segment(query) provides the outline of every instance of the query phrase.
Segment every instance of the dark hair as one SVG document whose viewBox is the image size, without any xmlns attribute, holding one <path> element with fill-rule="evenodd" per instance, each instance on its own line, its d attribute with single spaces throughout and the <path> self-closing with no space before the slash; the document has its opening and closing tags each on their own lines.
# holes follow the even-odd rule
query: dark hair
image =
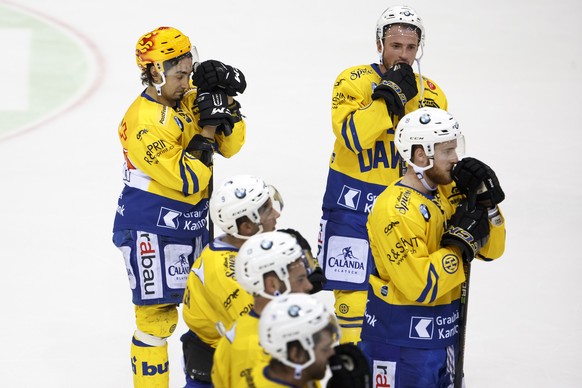
<svg viewBox="0 0 582 388">
<path fill-rule="evenodd" d="M 188 52 L 177 57 L 167 60 L 163 62 L 164 70 L 166 73 L 170 69 L 178 64 L 182 59 L 187 58 L 192 58 L 192 52 Z M 142 72 L 140 78 L 143 85 L 151 86 L 154 82 L 153 77 L 151 73 L 151 69 L 153 66 L 152 62 L 146 65 L 146 70 Z"/>
<path fill-rule="evenodd" d="M 140 77 L 141 79 L 141 83 L 144 85 L 149 86 L 153 85 L 153 76 L 151 75 L 151 71 L 150 71 L 153 66 L 153 64 L 146 64 L 146 69 L 142 72 Z"/>
</svg>

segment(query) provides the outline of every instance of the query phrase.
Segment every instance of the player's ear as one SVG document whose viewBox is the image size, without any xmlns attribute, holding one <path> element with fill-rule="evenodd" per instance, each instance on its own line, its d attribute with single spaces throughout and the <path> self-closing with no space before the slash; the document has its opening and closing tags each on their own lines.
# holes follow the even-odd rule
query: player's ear
<svg viewBox="0 0 582 388">
<path fill-rule="evenodd" d="M 307 351 L 303 349 L 299 342 L 295 342 L 291 344 L 290 345 L 288 351 L 288 356 L 289 360 L 295 363 L 301 364 L 307 361 L 308 357 L 309 357 Z"/>
<path fill-rule="evenodd" d="M 271 295 L 275 295 L 275 292 L 279 290 L 279 281 L 277 277 L 271 274 L 272 275 L 266 275 L 264 279 L 265 291 L 267 293 Z"/>
<path fill-rule="evenodd" d="M 155 66 L 149 66 L 148 72 L 149 71 L 151 76 L 155 83 L 161 83 L 161 77 Z"/>
</svg>

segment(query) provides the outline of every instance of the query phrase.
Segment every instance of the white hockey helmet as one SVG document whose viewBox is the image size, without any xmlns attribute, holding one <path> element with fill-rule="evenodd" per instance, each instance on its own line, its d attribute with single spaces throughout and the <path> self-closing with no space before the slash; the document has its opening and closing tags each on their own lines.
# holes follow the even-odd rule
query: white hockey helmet
<svg viewBox="0 0 582 388">
<path fill-rule="evenodd" d="M 238 231 L 237 220 L 244 216 L 248 217 L 250 221 L 258 225 L 261 233 L 262 229 L 259 210 L 270 198 L 279 203 L 281 209 L 283 205 L 282 199 L 277 190 L 272 186 L 268 186 L 262 179 L 252 175 L 238 175 L 224 181 L 212 194 L 209 203 L 210 216 L 213 222 L 221 228 L 224 232 L 235 236 L 242 239 L 247 239 L 249 236 L 241 236 Z"/>
<path fill-rule="evenodd" d="M 269 294 L 265 292 L 264 275 L 270 272 L 275 272 L 279 279 L 284 282 L 286 289 L 281 295 L 285 295 L 291 292 L 291 285 L 289 279 L 288 265 L 301 258 L 303 253 L 302 249 L 293 236 L 285 232 L 273 231 L 254 235 L 247 240 L 240 248 L 235 261 L 235 276 L 237 281 L 247 292 L 261 295 L 266 298 L 273 299 L 274 295 Z"/>
<path fill-rule="evenodd" d="M 259 322 L 259 339 L 261 345 L 267 353 L 284 364 L 295 369 L 296 374 L 300 374 L 302 370 L 315 362 L 315 340 L 313 336 L 329 326 L 335 341 L 339 341 L 339 328 L 334 313 L 328 310 L 323 302 L 308 294 L 298 293 L 292 293 L 274 299 L 268 303 L 261 314 Z M 303 365 L 288 360 L 288 344 L 297 340 L 309 354 L 309 358 Z"/>
<path fill-rule="evenodd" d="M 457 140 L 457 152 L 460 158 L 464 153 L 464 137 L 461 131 L 458 123 L 451 114 L 444 110 L 431 107 L 425 107 L 414 111 L 404 116 L 399 122 L 396 129 L 394 142 L 402 158 L 416 169 L 423 171 L 432 168 L 435 144 L 440 143 Z M 429 166 L 423 167 L 416 166 L 412 161 L 412 149 L 414 145 L 421 145 L 430 161 Z"/>
<path fill-rule="evenodd" d="M 420 18 L 415 10 L 410 7 L 403 5 L 398 5 L 396 6 L 391 6 L 385 10 L 377 21 L 376 30 L 376 39 L 382 41 L 384 37 L 387 27 L 393 24 L 407 24 L 412 26 L 420 31 L 419 42 L 420 40 L 420 46 L 424 46 L 425 33 L 421 18 Z"/>
</svg>

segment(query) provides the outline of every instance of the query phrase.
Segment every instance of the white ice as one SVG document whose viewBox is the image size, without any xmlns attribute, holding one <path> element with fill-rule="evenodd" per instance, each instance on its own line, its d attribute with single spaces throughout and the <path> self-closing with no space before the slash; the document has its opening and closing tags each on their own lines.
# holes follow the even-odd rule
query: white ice
<svg viewBox="0 0 582 388">
<path fill-rule="evenodd" d="M 216 161 L 216 181 L 237 173 L 255 173 L 279 188 L 287 204 L 278 226 L 298 228 L 316 246 L 320 210 L 333 138 L 330 126 L 330 93 L 336 75 L 348 66 L 376 61 L 374 34 L 377 18 L 391 1 L 263 1 L 121 1 L 17 0 L 23 11 L 51 21 L 83 43 L 93 64 L 92 89 L 61 112 L 0 142 L 0 292 L 5 303 L 0 320 L 0 387 L 131 387 L 129 345 L 134 326 L 133 305 L 121 255 L 111 242 L 111 229 L 121 182 L 122 156 L 116 128 L 126 109 L 142 88 L 134 57 L 134 44 L 141 34 L 161 25 L 173 25 L 189 35 L 203 59 L 218 59 L 242 69 L 250 86 L 240 99 L 249 129 L 246 147 L 232 159 Z M 577 0 L 408 1 L 424 18 L 427 34 L 422 73 L 436 81 L 447 93 L 450 111 L 458 118 L 466 135 L 469 153 L 488 162 L 496 171 L 508 196 L 502 206 L 507 222 L 507 248 L 504 257 L 495 263 L 476 262 L 473 266 L 465 362 L 468 387 L 582 387 L 582 234 L 580 152 L 582 133 L 579 93 L 582 85 L 582 3 Z M 38 60 L 21 46 L 4 40 L 0 52 L 4 97 L 14 95 L 22 106 L 28 80 L 22 74 L 28 60 Z M 170 341 L 171 387 L 183 387 L 179 335 L 186 330 L 182 322 Z"/>
</svg>

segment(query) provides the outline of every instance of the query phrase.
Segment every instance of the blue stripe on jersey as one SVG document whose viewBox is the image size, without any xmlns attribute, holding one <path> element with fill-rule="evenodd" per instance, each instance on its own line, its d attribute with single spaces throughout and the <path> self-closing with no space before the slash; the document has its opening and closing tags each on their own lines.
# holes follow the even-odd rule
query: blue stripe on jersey
<svg viewBox="0 0 582 388">
<path fill-rule="evenodd" d="M 433 302 L 436 298 L 438 290 L 438 280 L 439 278 L 433 264 L 430 264 L 428 273 L 427 278 L 426 286 L 419 297 L 416 301 L 422 303 L 426 298 L 432 288 L 432 294 L 429 302 Z M 433 276 L 434 278 L 434 287 L 433 284 Z"/>
<path fill-rule="evenodd" d="M 359 153 L 362 151 L 362 147 L 359 141 L 354 122 L 353 120 L 354 114 L 353 112 L 349 117 L 348 120 L 351 133 L 352 137 L 353 137 L 354 145 L 356 148 L 357 153 Z"/>
<path fill-rule="evenodd" d="M 189 174 L 192 180 L 194 185 L 193 190 L 194 193 L 198 192 L 200 190 L 199 188 L 199 184 L 198 179 L 195 173 L 190 166 L 187 165 L 186 167 Z"/>
<path fill-rule="evenodd" d="M 186 151 L 183 151 L 182 156 L 180 163 L 180 176 L 182 180 L 183 184 L 182 192 L 187 195 L 188 193 L 189 186 L 188 181 L 186 176 L 184 158 L 188 156 L 185 156 Z"/>
<path fill-rule="evenodd" d="M 342 125 L 342 136 L 344 140 L 346 146 L 349 150 L 353 152 L 354 151 L 347 136 L 347 123 L 348 119 L 345 119 Z"/>
</svg>

